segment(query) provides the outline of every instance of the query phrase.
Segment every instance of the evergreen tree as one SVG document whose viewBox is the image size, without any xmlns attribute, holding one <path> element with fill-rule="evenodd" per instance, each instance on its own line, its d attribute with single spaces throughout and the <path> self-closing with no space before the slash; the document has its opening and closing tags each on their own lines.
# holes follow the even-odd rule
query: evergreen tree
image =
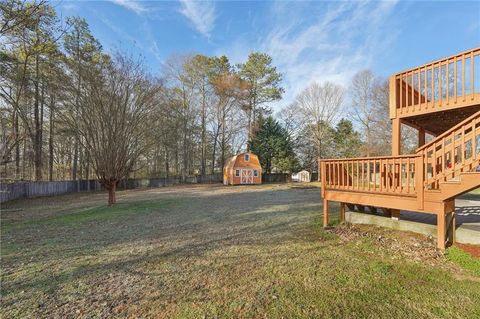
<svg viewBox="0 0 480 319">
<path fill-rule="evenodd" d="M 249 149 L 253 152 L 258 155 L 262 167 L 265 172 L 270 173 L 274 169 L 283 172 L 291 172 L 297 169 L 298 165 L 293 149 L 293 145 L 286 129 L 281 126 L 274 118 L 270 116 L 265 119 L 262 117 L 259 118 L 258 123 L 259 128 L 255 135 L 249 144 Z"/>
<path fill-rule="evenodd" d="M 248 136 L 247 141 L 250 142 L 253 137 L 253 125 L 261 115 L 269 113 L 267 108 L 262 108 L 266 103 L 281 99 L 284 90 L 280 85 L 283 76 L 276 70 L 276 67 L 272 66 L 272 59 L 268 54 L 256 52 L 252 52 L 245 63 L 239 65 L 239 74 L 242 80 L 247 83 L 247 89 L 248 93 L 244 103 L 243 108 L 247 115 L 248 121 Z"/>
<path fill-rule="evenodd" d="M 336 126 L 333 139 L 335 147 L 335 157 L 345 158 L 354 157 L 358 156 L 362 145 L 361 138 L 360 134 L 354 130 L 352 122 L 346 119 L 341 119 Z"/>
<path fill-rule="evenodd" d="M 80 102 L 82 93 L 82 80 L 84 73 L 93 68 L 98 64 L 102 57 L 102 47 L 98 40 L 93 36 L 85 19 L 77 17 L 71 17 L 66 20 L 71 30 L 64 35 L 64 48 L 67 55 L 65 61 L 71 75 L 66 88 L 71 92 L 71 102 L 75 109 L 81 109 Z M 85 176 L 88 180 L 89 165 L 83 163 L 88 162 L 88 151 L 81 152 L 80 147 L 81 141 L 79 141 L 80 136 L 74 136 L 74 150 L 71 177 L 74 181 L 78 178 L 77 174 L 79 167 L 85 166 Z"/>
</svg>

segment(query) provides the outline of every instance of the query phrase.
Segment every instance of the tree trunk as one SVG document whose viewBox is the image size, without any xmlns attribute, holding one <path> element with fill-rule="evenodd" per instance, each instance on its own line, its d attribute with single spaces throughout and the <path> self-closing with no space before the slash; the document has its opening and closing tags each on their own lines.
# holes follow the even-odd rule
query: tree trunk
<svg viewBox="0 0 480 319">
<path fill-rule="evenodd" d="M 54 151 L 53 143 L 54 137 L 54 99 L 53 95 L 51 95 L 50 100 L 50 115 L 49 120 L 50 124 L 49 135 L 49 180 L 53 182 L 53 169 L 54 157 L 53 159 Z"/>
<path fill-rule="evenodd" d="M 175 150 L 174 156 L 175 158 L 175 173 L 178 177 L 180 171 L 179 156 L 178 145 L 176 145 Z"/>
<path fill-rule="evenodd" d="M 15 177 L 17 180 L 20 173 L 20 142 L 17 142 L 15 146 Z M 15 139 L 18 140 L 19 138 L 19 127 L 17 111 L 15 109 L 14 114 L 14 131 Z"/>
<path fill-rule="evenodd" d="M 206 143 L 207 145 L 206 136 L 206 107 L 205 88 L 203 88 L 202 101 L 202 113 L 201 124 L 202 128 L 201 135 L 201 166 L 201 175 L 204 176 L 206 172 Z"/>
<path fill-rule="evenodd" d="M 184 125 L 183 144 L 183 154 L 182 177 L 182 181 L 185 182 L 187 173 L 188 166 L 187 168 L 188 162 L 188 154 L 187 135 L 187 124 L 185 119 Z"/>
<path fill-rule="evenodd" d="M 250 144 L 252 132 L 252 110 L 250 105 L 250 109 L 248 113 L 248 127 L 247 142 L 246 151 L 249 152 L 250 150 Z"/>
<path fill-rule="evenodd" d="M 85 148 L 85 161 L 86 165 L 85 170 L 85 179 L 87 180 L 89 179 L 90 165 L 90 154 L 87 148 Z"/>
<path fill-rule="evenodd" d="M 75 141 L 74 146 L 74 150 L 72 172 L 72 180 L 76 180 L 77 179 L 78 161 L 79 145 L 77 136 L 75 136 L 74 139 Z"/>
<path fill-rule="evenodd" d="M 322 157 L 321 147 L 321 143 L 319 140 L 318 151 L 317 150 L 318 159 L 316 164 L 317 166 L 317 170 L 318 174 L 317 181 L 320 182 L 321 182 L 321 173 L 320 160 Z"/>
<path fill-rule="evenodd" d="M 39 77 L 39 58 L 37 53 L 35 63 L 35 83 L 34 114 L 34 118 L 35 130 L 33 138 L 34 160 L 35 174 L 35 178 L 37 181 L 42 180 L 42 156 L 41 133 L 40 105 Z"/>
<path fill-rule="evenodd" d="M 211 172 L 212 176 L 215 172 L 216 156 L 217 145 L 218 143 L 219 128 L 218 126 L 213 140 L 212 161 L 211 168 Z M 222 169 L 223 171 L 223 166 Z"/>
<path fill-rule="evenodd" d="M 160 174 L 158 174 L 159 169 L 158 168 L 159 162 L 158 157 L 159 159 L 159 149 L 158 144 L 155 144 L 154 149 L 153 167 L 153 171 L 154 177 L 156 177 Z"/>
<path fill-rule="evenodd" d="M 23 140 L 22 155 L 22 178 L 20 179 L 24 180 L 26 175 L 26 156 L 25 156 L 27 148 L 27 139 L 25 139 Z M 26 129 L 25 127 L 24 129 L 24 135 L 26 135 L 27 134 Z M 30 175 L 29 178 L 31 177 Z"/>
<path fill-rule="evenodd" d="M 165 170 L 167 180 L 169 176 L 169 158 L 168 149 L 166 145 L 165 147 Z"/>
<path fill-rule="evenodd" d="M 220 146 L 221 152 L 221 166 L 222 172 L 225 165 L 225 156 L 226 132 L 226 115 L 225 110 L 223 110 L 222 117 L 221 137 L 221 148 Z M 247 152 L 248 150 L 248 145 L 247 147 Z"/>
<path fill-rule="evenodd" d="M 110 181 L 108 186 L 107 184 L 106 187 L 108 191 L 108 206 L 113 206 L 116 202 L 116 186 L 117 182 L 115 181 Z"/>
</svg>

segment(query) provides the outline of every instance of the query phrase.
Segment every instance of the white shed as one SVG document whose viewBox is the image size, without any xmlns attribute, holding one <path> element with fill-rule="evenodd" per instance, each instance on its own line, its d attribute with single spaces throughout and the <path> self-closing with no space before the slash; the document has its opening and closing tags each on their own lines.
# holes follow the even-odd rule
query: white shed
<svg viewBox="0 0 480 319">
<path fill-rule="evenodd" d="M 310 172 L 306 171 L 307 170 L 303 170 L 297 173 L 293 174 L 292 175 L 292 181 L 299 182 L 310 182 L 311 180 L 311 176 Z"/>
</svg>

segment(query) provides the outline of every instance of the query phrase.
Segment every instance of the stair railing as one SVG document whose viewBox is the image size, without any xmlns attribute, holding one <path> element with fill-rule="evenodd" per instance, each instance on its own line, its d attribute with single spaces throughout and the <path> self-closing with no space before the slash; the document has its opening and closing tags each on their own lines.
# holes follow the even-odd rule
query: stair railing
<svg viewBox="0 0 480 319">
<path fill-rule="evenodd" d="M 417 149 L 416 154 L 422 157 L 425 165 L 424 170 L 425 174 L 424 181 L 424 187 L 427 189 L 439 189 L 439 182 L 450 180 L 456 177 L 459 173 L 469 171 L 476 168 L 480 163 L 480 111 L 479 111 L 439 136 L 429 143 Z"/>
</svg>

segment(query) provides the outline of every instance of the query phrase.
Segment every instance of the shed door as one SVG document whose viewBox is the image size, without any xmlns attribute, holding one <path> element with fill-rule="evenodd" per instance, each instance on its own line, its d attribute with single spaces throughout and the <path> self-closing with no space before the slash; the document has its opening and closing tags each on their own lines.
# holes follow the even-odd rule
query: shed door
<svg viewBox="0 0 480 319">
<path fill-rule="evenodd" d="M 242 169 L 241 172 L 241 176 L 240 174 L 241 180 L 241 184 L 253 184 L 253 170 L 251 169 Z"/>
</svg>

